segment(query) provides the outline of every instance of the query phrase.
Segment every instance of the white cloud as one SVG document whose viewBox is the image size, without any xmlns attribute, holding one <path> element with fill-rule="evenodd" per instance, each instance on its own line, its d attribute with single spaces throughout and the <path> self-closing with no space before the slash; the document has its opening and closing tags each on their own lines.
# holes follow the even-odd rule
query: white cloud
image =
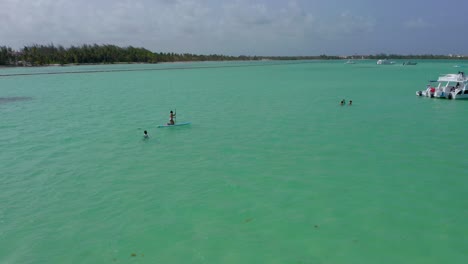
<svg viewBox="0 0 468 264">
<path fill-rule="evenodd" d="M 375 22 L 373 18 L 356 15 L 348 11 L 346 11 L 341 13 L 338 17 L 333 17 L 330 19 L 321 21 L 320 28 L 320 35 L 326 39 L 335 40 L 347 38 L 351 36 L 355 36 L 362 37 L 362 35 L 368 34 L 374 32 Z"/>
<path fill-rule="evenodd" d="M 421 18 L 418 18 L 414 19 L 408 21 L 403 25 L 408 29 L 423 29 L 429 27 L 429 24 L 426 22 Z"/>
<path fill-rule="evenodd" d="M 259 55 L 278 54 L 304 54 L 304 50 L 308 50 L 308 54 L 319 52 L 318 43 L 325 47 L 328 40 L 344 38 L 348 35 L 366 34 L 373 31 L 375 24 L 373 19 L 346 12 L 337 17 L 320 17 L 319 10 L 314 14 L 297 1 L 279 2 L 272 2 L 265 0 L 241 0 L 214 2 L 210 0 L 161 0 L 157 1 L 147 0 L 74 0 L 0 0 L 0 45 L 7 45 L 17 48 L 33 43 L 44 44 L 53 43 L 68 46 L 89 43 L 142 46 L 154 51 L 172 52 L 211 53 Z"/>
<path fill-rule="evenodd" d="M 361 16 L 352 14 L 348 11 L 343 13 L 342 13 L 339 20 L 339 26 L 341 29 L 343 33 L 353 34 L 360 33 L 368 33 L 373 31 L 374 29 L 375 23 L 372 18 L 366 17 Z"/>
<path fill-rule="evenodd" d="M 223 7 L 219 21 L 219 25 L 216 29 L 218 40 L 222 43 L 226 44 L 231 43 L 235 46 L 240 47 L 244 47 L 244 49 L 253 51 L 257 54 L 275 54 L 275 50 L 284 54 L 291 53 L 295 53 L 309 43 L 305 40 L 313 31 L 315 20 L 311 13 L 306 12 L 300 8 L 293 2 L 283 5 L 279 8 L 272 8 L 272 6 L 261 3 L 252 3 L 249 1 L 236 1 Z"/>
<path fill-rule="evenodd" d="M 186 0 L 167 1 L 131 0 L 72 1 L 68 0 L 0 0 L 0 25 L 3 25 L 0 32 L 1 43 L 17 47 L 34 43 L 53 43 L 67 45 L 87 43 L 111 43 L 119 45 L 140 45 L 155 50 L 187 52 L 223 52 L 236 53 L 235 48 L 246 42 L 250 44 L 245 50 L 260 50 L 268 46 L 278 47 L 286 45 L 295 46 L 294 38 L 302 38 L 311 30 L 314 20 L 311 14 L 305 12 L 294 2 L 287 3 L 280 8 L 274 9 L 266 2 L 254 2 L 242 0 L 211 5 L 206 1 Z M 225 45 L 217 48 L 213 44 Z"/>
</svg>

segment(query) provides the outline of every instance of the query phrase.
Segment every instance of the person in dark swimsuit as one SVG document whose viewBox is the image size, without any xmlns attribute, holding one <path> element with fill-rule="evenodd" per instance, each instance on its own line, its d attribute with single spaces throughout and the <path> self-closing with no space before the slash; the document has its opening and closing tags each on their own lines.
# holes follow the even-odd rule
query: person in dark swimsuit
<svg viewBox="0 0 468 264">
<path fill-rule="evenodd" d="M 169 125 L 174 125 L 175 123 L 174 119 L 176 115 L 176 114 L 172 112 L 174 111 L 170 111 L 170 118 L 169 123 L 166 124 Z"/>
</svg>

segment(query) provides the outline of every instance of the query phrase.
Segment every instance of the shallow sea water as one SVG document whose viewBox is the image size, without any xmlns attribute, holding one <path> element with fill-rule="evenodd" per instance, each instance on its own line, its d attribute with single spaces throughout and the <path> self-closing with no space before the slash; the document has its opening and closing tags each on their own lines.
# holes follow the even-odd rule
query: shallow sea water
<svg viewBox="0 0 468 264">
<path fill-rule="evenodd" d="M 0 263 L 348 263 L 466 263 L 468 259 L 468 162 L 465 157 L 468 147 L 463 137 L 468 129 L 466 119 L 468 101 L 440 100 L 416 97 L 414 93 L 440 74 L 458 72 L 452 65 L 464 63 L 449 61 L 419 61 L 417 66 L 376 65 L 374 61 L 358 61 L 352 66 L 339 61 L 298 61 L 294 62 L 258 62 L 186 63 L 147 65 L 117 65 L 0 69 L 0 120 Z M 177 109 L 177 122 L 191 121 L 190 127 L 156 128 L 168 121 L 169 111 Z M 341 99 L 352 100 L 354 105 L 339 106 Z M 151 138 L 143 140 L 143 130 L 148 130 Z"/>
</svg>

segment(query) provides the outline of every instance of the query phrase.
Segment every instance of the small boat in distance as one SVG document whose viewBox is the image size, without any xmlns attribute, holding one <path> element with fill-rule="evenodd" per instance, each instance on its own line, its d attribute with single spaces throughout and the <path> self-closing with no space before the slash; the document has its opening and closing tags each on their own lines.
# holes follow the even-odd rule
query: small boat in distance
<svg viewBox="0 0 468 264">
<path fill-rule="evenodd" d="M 355 61 L 351 60 L 349 60 L 344 63 L 346 64 L 355 64 Z"/>
<path fill-rule="evenodd" d="M 435 81 L 430 81 L 430 84 L 427 85 L 425 90 L 415 92 L 417 96 L 421 96 L 435 98 L 458 99 L 468 99 L 468 79 L 463 72 L 459 72 L 456 74 L 448 74 L 442 75 Z"/>
<path fill-rule="evenodd" d="M 391 65 L 395 64 L 395 62 L 387 60 L 388 59 L 381 59 L 379 60 L 378 60 L 376 64 L 379 65 Z"/>
<path fill-rule="evenodd" d="M 417 62 L 407 61 L 402 64 L 404 65 L 417 65 L 417 63 L 415 63 Z"/>
</svg>

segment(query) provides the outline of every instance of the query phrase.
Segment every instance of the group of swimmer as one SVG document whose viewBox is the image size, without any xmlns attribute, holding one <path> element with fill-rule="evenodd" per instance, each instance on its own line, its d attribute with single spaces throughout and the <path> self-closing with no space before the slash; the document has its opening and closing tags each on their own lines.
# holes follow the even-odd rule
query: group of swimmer
<svg viewBox="0 0 468 264">
<path fill-rule="evenodd" d="M 166 124 L 169 125 L 175 125 L 175 121 L 176 113 L 174 113 L 171 109 L 170 114 L 170 118 L 168 123 Z M 144 130 L 144 135 L 142 136 L 146 139 L 149 138 L 149 134 L 148 134 L 147 130 Z"/>
<path fill-rule="evenodd" d="M 345 99 L 343 99 L 340 103 L 340 105 L 345 105 L 346 103 Z M 352 105 L 352 100 L 349 100 L 349 105 Z"/>
</svg>

